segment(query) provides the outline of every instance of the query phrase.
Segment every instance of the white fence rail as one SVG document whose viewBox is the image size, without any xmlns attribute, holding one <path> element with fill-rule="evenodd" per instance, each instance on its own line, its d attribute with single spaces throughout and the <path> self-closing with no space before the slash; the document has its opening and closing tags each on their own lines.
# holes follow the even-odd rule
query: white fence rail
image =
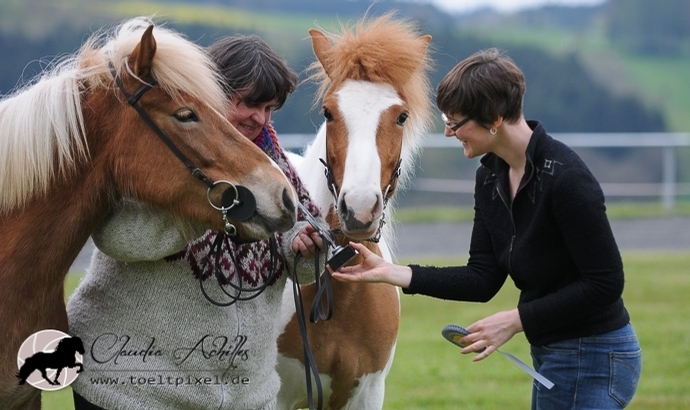
<svg viewBox="0 0 690 410">
<path fill-rule="evenodd" d="M 602 183 L 602 189 L 607 196 L 641 197 L 659 196 L 665 209 L 673 209 L 677 195 L 690 195 L 690 183 L 680 183 L 676 182 L 677 166 L 677 160 L 676 149 L 684 147 L 690 147 L 690 133 L 550 133 L 551 136 L 574 148 L 608 148 L 612 147 L 629 148 L 643 147 L 658 148 L 662 150 L 662 180 L 658 183 Z M 474 180 L 435 179 L 431 178 L 416 178 L 410 189 L 420 191 L 454 193 L 472 193 L 474 188 Z M 298 152 L 314 138 L 314 134 L 281 134 L 280 138 L 282 147 Z M 431 134 L 425 141 L 425 148 L 451 148 L 460 149 L 463 147 L 453 138 L 446 138 L 441 134 Z"/>
</svg>

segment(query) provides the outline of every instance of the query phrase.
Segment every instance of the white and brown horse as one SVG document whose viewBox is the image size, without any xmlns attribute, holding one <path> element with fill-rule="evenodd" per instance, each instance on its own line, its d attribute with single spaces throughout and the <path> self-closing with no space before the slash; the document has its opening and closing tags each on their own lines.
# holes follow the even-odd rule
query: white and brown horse
<svg viewBox="0 0 690 410">
<path fill-rule="evenodd" d="M 232 227 L 232 219 L 225 221 L 221 191 L 239 183 L 253 192 L 258 206 L 252 218 L 235 225 L 238 237 L 255 240 L 292 227 L 296 218 L 296 196 L 286 177 L 264 153 L 232 127 L 224 116 L 227 103 L 215 65 L 204 50 L 173 31 L 152 25 L 147 18 L 129 20 L 113 31 L 93 35 L 78 52 L 62 61 L 33 83 L 0 100 L 0 328 L 0 402 L 3 409 L 40 409 L 40 390 L 17 383 L 17 354 L 22 342 L 34 332 L 45 329 L 69 330 L 64 301 L 64 279 L 70 266 L 96 226 L 120 197 L 126 196 L 165 209 L 178 216 L 221 230 Z"/>
<path fill-rule="evenodd" d="M 344 28 L 340 34 L 325 34 L 318 30 L 310 30 L 313 49 L 318 61 L 312 65 L 314 79 L 318 82 L 325 120 L 314 139 L 296 166 L 313 199 L 321 208 L 330 226 L 341 231 L 338 240 L 342 243 L 352 240 L 364 243 L 371 249 L 391 260 L 391 255 L 385 242 L 388 230 L 384 229 L 382 241 L 378 244 L 370 240 L 378 234 L 387 206 L 397 187 L 409 177 L 414 168 L 423 136 L 427 134 L 431 112 L 428 46 L 431 36 L 419 34 L 411 23 L 387 15 L 371 20 L 362 20 L 352 29 Z M 323 385 L 325 407 L 331 409 L 382 409 L 384 399 L 385 379 L 392 363 L 399 324 L 399 294 L 395 287 L 385 284 L 346 283 L 334 281 L 332 319 L 307 324 L 308 338 Z M 296 319 L 292 292 L 289 285 L 283 298 L 284 330 L 278 341 L 279 352 L 278 369 L 282 383 L 278 399 L 278 409 L 306 408 L 307 400 L 303 347 Z M 301 288 L 304 306 L 311 306 L 316 290 L 313 284 Z M 325 178 L 322 158 L 332 178 Z"/>
</svg>

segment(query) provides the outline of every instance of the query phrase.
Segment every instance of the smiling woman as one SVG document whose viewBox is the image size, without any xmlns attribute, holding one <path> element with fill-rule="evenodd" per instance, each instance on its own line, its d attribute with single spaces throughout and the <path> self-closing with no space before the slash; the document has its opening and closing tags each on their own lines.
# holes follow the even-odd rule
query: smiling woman
<svg viewBox="0 0 690 410">
<path fill-rule="evenodd" d="M 360 265 L 343 267 L 332 276 L 347 282 L 387 283 L 401 287 L 406 294 L 422 294 L 447 300 L 487 302 L 496 296 L 509 276 L 521 291 L 517 307 L 492 314 L 467 326 L 468 334 L 459 338 L 463 354 L 476 353 L 472 361 L 482 361 L 519 333 L 524 333 L 529 343 L 535 370 L 555 384 L 555 388 L 533 384 L 533 409 L 578 408 L 618 409 L 626 406 L 634 396 L 641 371 L 641 350 L 621 296 L 625 280 L 620 253 L 605 212 L 604 196 L 598 183 L 585 164 L 569 147 L 549 136 L 540 122 L 526 120 L 522 114 L 523 95 L 526 88 L 523 73 L 512 60 L 494 48 L 475 53 L 461 61 L 443 78 L 437 89 L 437 106 L 445 114 L 462 113 L 472 119 L 451 134 L 461 141 L 467 158 L 482 156 L 475 182 L 475 209 L 468 265 L 438 267 L 413 264 L 402 266 L 388 262 L 358 244 L 352 244 L 362 257 Z M 450 136 L 451 128 L 446 126 L 446 135 Z M 561 354 L 573 350 L 578 354 Z"/>
</svg>

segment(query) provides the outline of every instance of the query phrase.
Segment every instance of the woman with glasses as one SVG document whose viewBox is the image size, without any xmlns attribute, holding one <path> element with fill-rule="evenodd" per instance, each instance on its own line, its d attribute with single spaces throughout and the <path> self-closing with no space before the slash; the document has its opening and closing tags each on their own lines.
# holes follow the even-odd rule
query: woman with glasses
<svg viewBox="0 0 690 410">
<path fill-rule="evenodd" d="M 474 361 L 485 359 L 519 332 L 524 332 L 530 344 L 535 370 L 555 384 L 551 389 L 534 382 L 532 394 L 532 409 L 619 409 L 627 406 L 635 393 L 641 370 L 641 351 L 622 298 L 624 275 L 622 261 L 605 212 L 604 197 L 599 184 L 582 160 L 568 147 L 548 135 L 540 122 L 524 120 L 522 105 L 526 87 L 523 74 L 513 61 L 494 48 L 478 52 L 457 64 L 442 80 L 437 89 L 437 106 L 444 113 L 445 135 L 460 140 L 467 158 L 482 156 L 476 175 L 474 223 L 467 266 L 440 267 L 412 265 L 401 266 L 388 263 L 357 244 L 352 244 L 364 258 L 361 264 L 343 268 L 332 276 L 345 281 L 387 282 L 402 287 L 405 294 L 419 294 L 460 301 L 487 302 L 495 296 L 509 276 L 521 292 L 516 309 L 495 313 L 468 326 L 469 335 L 461 337 L 462 353 L 476 353 Z"/>
</svg>

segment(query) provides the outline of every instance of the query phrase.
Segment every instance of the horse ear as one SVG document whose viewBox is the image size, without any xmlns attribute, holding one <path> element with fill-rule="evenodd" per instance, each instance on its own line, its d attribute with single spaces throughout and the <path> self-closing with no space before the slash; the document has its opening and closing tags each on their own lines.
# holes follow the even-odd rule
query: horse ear
<svg viewBox="0 0 690 410">
<path fill-rule="evenodd" d="M 315 29 L 309 29 L 309 33 L 311 37 L 312 41 L 312 45 L 313 51 L 315 55 L 321 64 L 327 74 L 329 74 L 329 67 L 327 63 L 327 56 L 329 52 L 332 48 L 331 44 L 324 34 L 320 31 Z"/>
<path fill-rule="evenodd" d="M 428 34 L 426 35 L 420 36 L 418 40 L 424 44 L 424 47 L 428 47 L 428 45 L 430 42 L 432 38 L 432 36 Z"/>
<path fill-rule="evenodd" d="M 150 25 L 143 34 L 140 42 L 129 57 L 129 65 L 135 75 L 141 79 L 147 79 L 151 78 L 151 72 L 153 64 L 153 58 L 156 52 L 156 42 L 152 32 L 154 26 Z"/>
<path fill-rule="evenodd" d="M 418 43 L 419 41 L 422 53 L 422 54 L 426 54 L 428 51 L 429 44 L 432 38 L 432 36 L 428 34 L 422 36 L 418 38 Z M 423 61 L 423 59 L 419 62 Z"/>
</svg>

